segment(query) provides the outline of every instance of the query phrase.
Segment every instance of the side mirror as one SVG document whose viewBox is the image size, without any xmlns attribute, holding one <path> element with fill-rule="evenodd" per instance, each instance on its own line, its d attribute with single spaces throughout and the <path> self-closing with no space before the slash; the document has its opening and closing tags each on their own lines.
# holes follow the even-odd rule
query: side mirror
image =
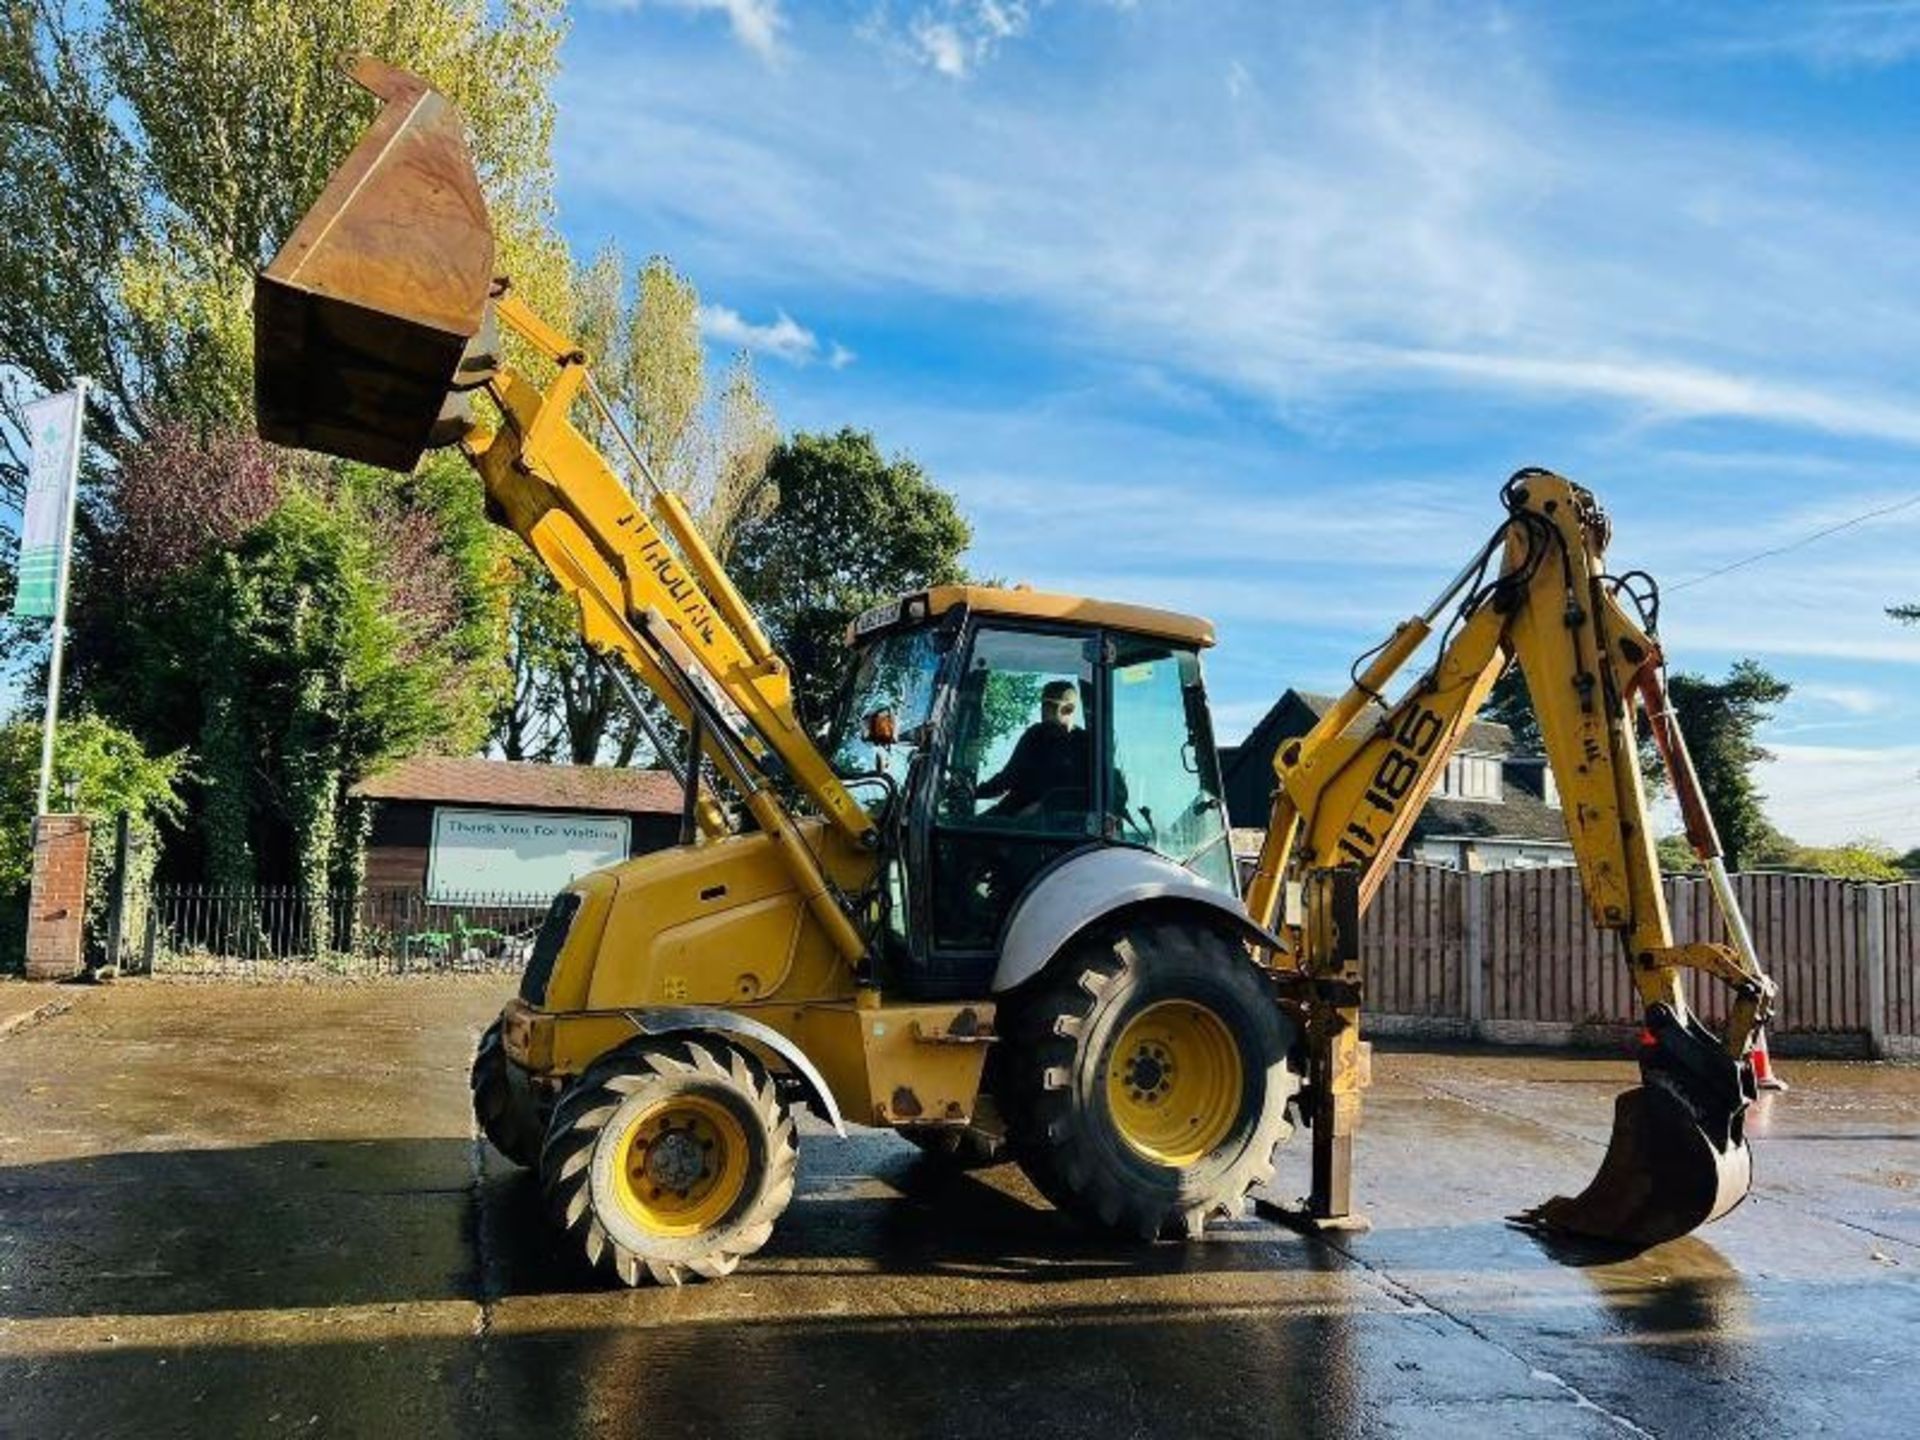
<svg viewBox="0 0 1920 1440">
<path fill-rule="evenodd" d="M 897 735 L 896 717 L 891 709 L 881 709 L 869 713 L 864 719 L 864 738 L 871 744 L 889 747 L 896 743 Z"/>
</svg>

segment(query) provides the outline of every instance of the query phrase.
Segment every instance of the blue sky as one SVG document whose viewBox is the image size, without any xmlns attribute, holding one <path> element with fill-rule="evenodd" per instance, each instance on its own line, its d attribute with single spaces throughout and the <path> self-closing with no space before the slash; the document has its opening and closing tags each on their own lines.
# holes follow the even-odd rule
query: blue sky
<svg viewBox="0 0 1920 1440">
<path fill-rule="evenodd" d="M 958 494 L 977 531 L 972 563 L 984 573 L 1210 614 L 1222 631 L 1209 668 L 1224 737 L 1235 738 L 1286 685 L 1334 688 L 1352 657 L 1438 588 L 1497 519 L 1497 487 L 1520 464 L 1547 464 L 1595 488 L 1615 516 L 1615 567 L 1648 567 L 1669 586 L 1920 491 L 1920 195 L 1913 182 L 1920 99 L 1920 3 L 1439 5 L 970 0 L 603 0 L 577 8 L 559 93 L 562 227 L 583 252 L 613 236 L 632 254 L 666 253 L 701 286 L 715 358 L 746 343 L 788 427 L 863 426 Z M 1920 634 L 1885 619 L 1885 605 L 1920 598 L 1920 505 L 1671 594 L 1662 628 L 1676 667 L 1716 672 L 1751 654 L 1796 686 L 1766 738 L 1780 757 L 1764 774 L 1776 821 L 1806 841 L 1869 834 L 1920 845 Z"/>
</svg>

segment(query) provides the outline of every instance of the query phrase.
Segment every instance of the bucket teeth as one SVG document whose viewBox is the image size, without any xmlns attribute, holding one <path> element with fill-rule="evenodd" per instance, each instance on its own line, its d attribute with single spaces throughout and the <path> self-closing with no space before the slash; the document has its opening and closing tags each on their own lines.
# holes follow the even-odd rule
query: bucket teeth
<svg viewBox="0 0 1920 1440">
<path fill-rule="evenodd" d="M 1743 1138 L 1715 1141 L 1677 1085 L 1666 1077 L 1655 1077 L 1617 1098 L 1612 1134 L 1601 1166 L 1588 1186 L 1575 1197 L 1557 1196 L 1513 1219 L 1521 1227 L 1638 1250 L 1676 1239 L 1728 1213 L 1744 1199 L 1751 1185 L 1751 1154 Z"/>
</svg>

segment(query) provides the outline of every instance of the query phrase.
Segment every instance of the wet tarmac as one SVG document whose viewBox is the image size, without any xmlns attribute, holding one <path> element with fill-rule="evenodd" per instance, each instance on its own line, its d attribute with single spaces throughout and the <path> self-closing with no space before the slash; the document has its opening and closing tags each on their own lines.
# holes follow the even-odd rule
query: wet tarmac
<svg viewBox="0 0 1920 1440">
<path fill-rule="evenodd" d="M 1509 1211 L 1582 1184 L 1598 1162 L 1625 1062 L 1497 1052 L 1381 1054 L 1356 1180 L 1373 1232 L 1314 1241 L 1254 1220 L 1223 1229 L 1198 1246 L 1116 1247 L 1088 1242 L 1007 1171 L 951 1178 L 888 1134 L 807 1135 L 801 1191 L 769 1246 L 722 1284 L 631 1293 L 603 1288 L 551 1244 L 528 1180 L 472 1136 L 464 1084 L 470 1045 L 507 988 L 498 979 L 327 986 L 129 983 L 26 1001 L 19 986 L 0 989 L 0 1091 L 0 1435 L 1099 1435 L 1429 1435 L 1911 1436 L 1920 1424 L 1920 1068 L 1789 1061 L 1794 1090 L 1755 1114 L 1757 1193 L 1723 1223 L 1626 1261 L 1548 1247 L 1502 1223 Z"/>
</svg>

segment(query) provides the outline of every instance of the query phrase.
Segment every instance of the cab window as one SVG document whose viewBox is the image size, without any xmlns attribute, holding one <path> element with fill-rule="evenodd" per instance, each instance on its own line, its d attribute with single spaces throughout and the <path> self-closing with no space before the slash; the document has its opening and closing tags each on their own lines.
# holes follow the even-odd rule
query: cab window
<svg viewBox="0 0 1920 1440">
<path fill-rule="evenodd" d="M 1119 821 L 1117 837 L 1147 846 L 1229 892 L 1236 890 L 1230 843 L 1198 657 L 1193 651 L 1150 639 L 1122 636 L 1115 638 L 1110 676 L 1112 765 L 1110 808 Z"/>
<path fill-rule="evenodd" d="M 1087 638 L 984 629 L 976 637 L 960 687 L 951 757 L 941 799 L 941 821 L 971 827 L 1083 836 L 1092 833 L 1092 786 L 1095 744 L 1087 707 L 1094 691 L 1093 647 Z"/>
<path fill-rule="evenodd" d="M 1054 858 L 1100 834 L 1093 784 L 1100 739 L 1096 702 L 1098 641 L 1090 636 L 983 627 L 976 632 L 956 688 L 948 752 L 936 799 L 929 874 L 933 948 L 937 951 L 987 957 L 981 961 L 958 961 L 950 971 L 937 962 L 919 978 L 928 985 L 949 981 L 960 990 L 983 983 L 998 932 L 1025 885 Z"/>
</svg>

